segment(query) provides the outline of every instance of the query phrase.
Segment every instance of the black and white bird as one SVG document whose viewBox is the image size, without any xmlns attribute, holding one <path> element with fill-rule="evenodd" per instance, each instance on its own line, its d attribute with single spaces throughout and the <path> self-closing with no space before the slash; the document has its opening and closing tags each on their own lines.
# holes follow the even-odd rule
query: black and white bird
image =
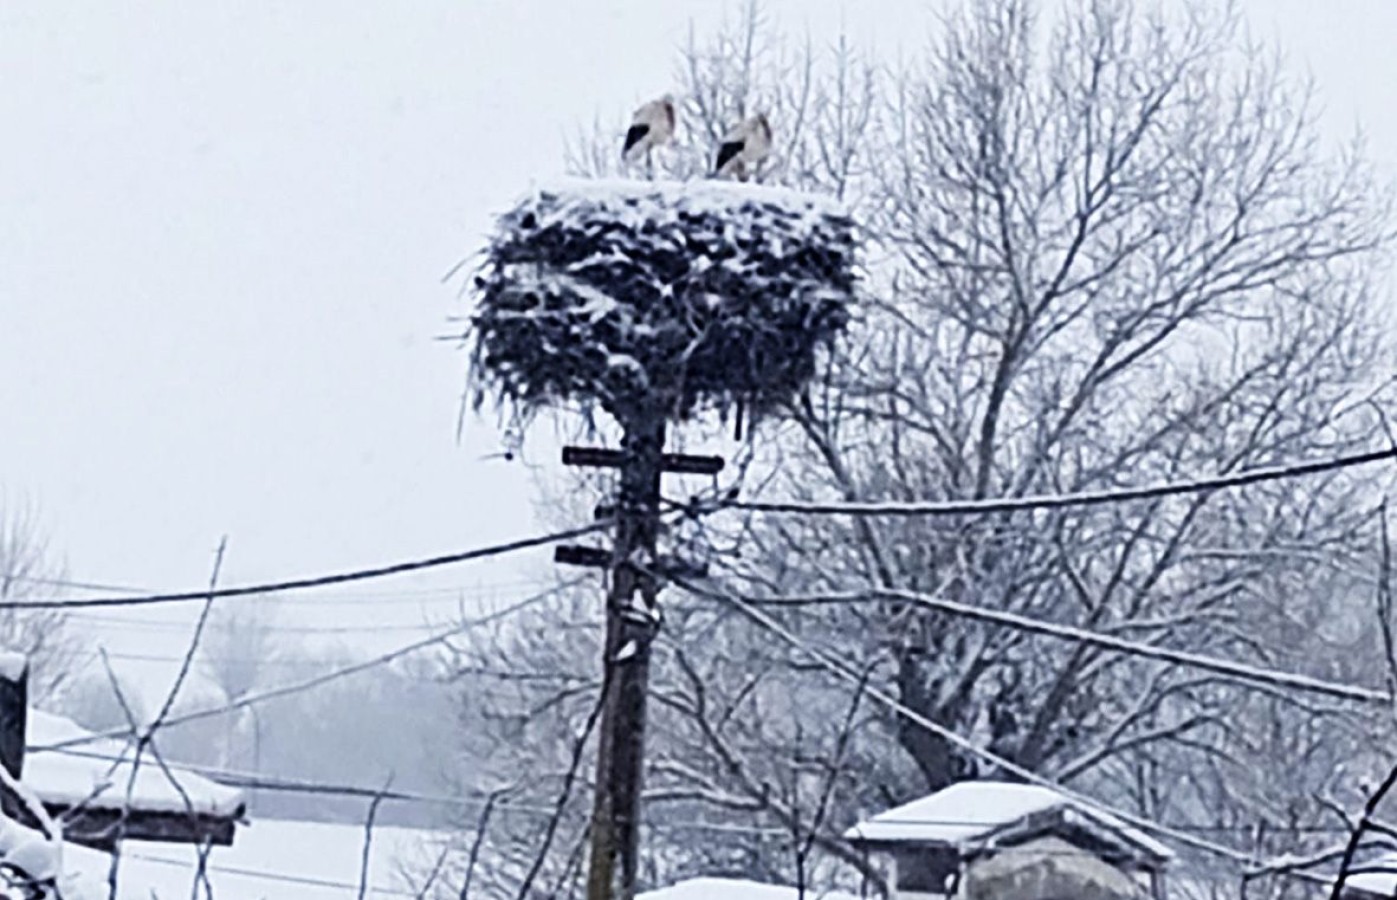
<svg viewBox="0 0 1397 900">
<path fill-rule="evenodd" d="M 666 95 L 643 105 L 635 111 L 623 145 L 622 158 L 629 162 L 644 156 L 648 171 L 651 166 L 651 155 L 654 149 L 672 141 L 676 127 L 676 109 L 672 96 Z"/>
<path fill-rule="evenodd" d="M 765 114 L 758 114 L 744 120 L 727 133 L 718 148 L 713 175 L 720 177 L 734 176 L 743 181 L 771 154 L 773 142 L 771 125 Z"/>
</svg>

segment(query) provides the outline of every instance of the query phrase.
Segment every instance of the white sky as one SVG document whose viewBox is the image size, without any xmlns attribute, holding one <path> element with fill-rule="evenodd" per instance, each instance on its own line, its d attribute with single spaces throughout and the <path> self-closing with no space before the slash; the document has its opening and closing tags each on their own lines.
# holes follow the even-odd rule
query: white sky
<svg viewBox="0 0 1397 900">
<path fill-rule="evenodd" d="M 462 447 L 452 438 L 464 359 L 452 345 L 434 341 L 461 306 L 439 276 L 477 246 L 487 221 L 533 180 L 560 172 L 564 137 L 597 117 L 618 122 L 636 103 L 670 87 L 674 47 L 694 18 L 701 33 L 723 10 L 719 0 L 414 0 L 200 3 L 139 1 L 117 4 L 49 0 L 0 4 L 0 487 L 7 502 L 27 501 L 40 508 L 53 548 L 66 558 L 73 578 L 168 589 L 202 584 L 220 534 L 230 535 L 226 583 L 349 568 L 494 542 L 534 531 L 530 475 L 521 466 L 479 459 L 498 448 L 494 422 L 475 423 Z M 1256 34 L 1280 40 L 1294 66 L 1315 76 L 1335 139 L 1366 125 L 1373 155 L 1388 171 L 1397 150 L 1397 85 L 1389 43 L 1397 30 L 1397 4 L 1387 0 L 1246 0 Z M 832 40 L 840 24 L 888 54 L 928 31 L 924 0 L 784 0 L 768 6 L 789 28 Z M 551 564 L 544 550 L 521 561 L 354 589 L 358 595 L 392 589 L 499 584 L 502 598 Z M 296 621 L 334 626 L 420 623 L 423 606 L 323 601 L 298 606 Z M 179 632 L 103 626 L 115 649 L 156 654 L 178 650 Z"/>
</svg>

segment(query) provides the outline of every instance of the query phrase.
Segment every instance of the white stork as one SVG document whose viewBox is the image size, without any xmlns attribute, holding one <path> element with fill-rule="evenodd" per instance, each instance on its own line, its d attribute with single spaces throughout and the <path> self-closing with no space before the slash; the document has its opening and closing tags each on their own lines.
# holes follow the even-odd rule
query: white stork
<svg viewBox="0 0 1397 900">
<path fill-rule="evenodd" d="M 729 131 L 720 144 L 715 162 L 714 175 L 720 177 L 735 176 L 740 180 L 746 181 L 750 169 L 754 170 L 770 155 L 773 143 L 772 130 L 767 117 L 762 113 L 746 119 Z"/>
<path fill-rule="evenodd" d="M 651 155 L 653 150 L 670 142 L 674 136 L 676 125 L 676 111 L 672 96 L 666 95 L 641 106 L 634 114 L 623 145 L 622 156 L 624 160 L 632 161 L 644 154 L 647 172 L 651 172 Z"/>
</svg>

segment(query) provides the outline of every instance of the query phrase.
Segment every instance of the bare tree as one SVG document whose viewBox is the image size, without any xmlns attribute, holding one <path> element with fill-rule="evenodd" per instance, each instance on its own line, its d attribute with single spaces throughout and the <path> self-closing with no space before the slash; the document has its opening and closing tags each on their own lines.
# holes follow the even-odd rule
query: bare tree
<svg viewBox="0 0 1397 900">
<path fill-rule="evenodd" d="M 830 47 L 784 42 L 755 7 L 706 43 L 691 38 L 678 67 L 688 140 L 666 163 L 676 178 L 703 172 L 703 148 L 734 116 L 761 106 L 779 126 L 781 153 L 767 180 L 842 196 L 868 229 L 869 307 L 823 384 L 789 411 L 796 428 L 768 429 L 754 474 L 774 496 L 890 500 L 1029 496 L 1187 478 L 1368 448 L 1382 433 L 1369 401 L 1387 396 L 1378 287 L 1390 244 L 1390 207 L 1355 148 L 1331 155 L 1320 145 L 1308 96 L 1271 57 L 1243 41 L 1235 13 L 1199 2 L 1169 14 L 1114 0 L 1078 0 L 1050 24 L 1030 0 L 985 0 L 954 13 L 921 58 L 884 73 L 840 40 Z M 1377 477 L 1335 476 L 1095 508 L 932 520 L 773 516 L 711 525 L 731 547 L 724 577 L 750 594 L 842 593 L 870 586 L 921 592 L 1158 644 L 1355 681 L 1382 680 L 1380 645 L 1335 639 L 1326 629 L 1355 619 L 1376 544 Z M 868 668 L 870 685 L 1011 761 L 1162 819 L 1217 828 L 1219 838 L 1251 851 L 1258 822 L 1270 829 L 1264 852 L 1300 850 L 1326 812 L 1316 797 L 1351 797 L 1392 723 L 1178 668 L 947 617 L 907 602 L 781 606 L 776 614 L 810 640 Z M 812 845 L 857 867 L 837 836 L 860 812 L 993 770 L 915 722 L 849 709 L 850 693 L 705 603 L 671 594 L 655 679 L 654 763 L 648 785 L 655 820 L 749 828 L 699 842 L 654 836 L 655 877 L 701 866 L 792 877 L 765 840 L 820 820 Z M 592 667 L 569 631 L 552 626 L 509 633 L 506 679 L 523 697 L 511 729 L 558 728 L 535 691 L 566 695 L 563 676 L 585 680 Z M 616 145 L 608 133 L 572 152 L 573 168 L 597 174 L 612 169 Z M 791 788 L 801 768 L 821 772 L 823 789 Z"/>
<path fill-rule="evenodd" d="M 230 700 L 236 700 L 268 681 L 267 674 L 281 656 L 282 646 L 277 630 L 279 597 L 259 597 L 252 601 L 215 607 L 198 655 L 198 664 L 205 676 L 222 690 Z"/>
<path fill-rule="evenodd" d="M 896 79 L 880 132 L 866 151 L 875 182 L 858 203 L 879 241 L 878 306 L 826 385 L 795 411 L 806 442 L 783 455 L 778 487 L 786 494 L 898 499 L 1021 496 L 1187 477 L 1366 446 L 1378 433 L 1361 405 L 1382 351 L 1372 290 L 1388 244 L 1387 204 L 1356 157 L 1328 159 L 1319 151 L 1308 104 L 1268 60 L 1239 43 L 1235 20 L 1197 7 L 1177 21 L 1112 2 L 1078 3 L 1046 37 L 1030 3 L 1000 0 L 962 11 L 922 62 Z M 1322 664 L 1322 644 L 1295 625 L 1296 610 L 1343 615 L 1327 598 L 1328 568 L 1371 548 L 1372 518 L 1363 483 L 1340 478 L 1103 509 L 934 521 L 810 520 L 760 524 L 760 550 L 741 572 L 750 582 L 782 590 L 845 589 L 867 584 L 916 590 L 1160 643 L 1304 669 Z M 841 636 L 842 650 L 885 662 L 882 674 L 903 703 L 1025 767 L 1118 794 L 1141 766 L 1177 788 L 1154 799 L 1150 813 L 1183 820 L 1242 811 L 1228 778 L 1263 760 L 1298 774 L 1272 786 L 1266 809 L 1281 813 L 1309 788 L 1295 761 L 1261 757 L 1247 724 L 1286 735 L 1315 728 L 1313 713 L 1287 697 L 1258 700 L 1233 684 L 1084 647 L 1062 648 L 999 628 L 965 624 L 898 603 L 800 613 L 806 627 Z M 989 770 L 936 735 L 903 720 L 891 727 L 925 790 Z M 1268 744 L 1294 749 L 1289 735 Z"/>
<path fill-rule="evenodd" d="M 0 647 L 25 654 L 31 662 L 32 670 L 30 685 L 31 697 L 42 704 L 60 692 L 76 668 L 75 664 L 81 651 L 79 642 L 68 627 L 68 620 L 61 610 L 45 609 L 0 609 Z M 11 603 L 54 596 L 62 586 L 65 569 L 52 557 L 36 513 L 31 507 L 22 504 L 8 507 L 0 504 L 0 600 Z"/>
<path fill-rule="evenodd" d="M 1373 436 L 1373 421 L 1343 407 L 1362 388 L 1377 357 L 1369 274 L 1387 240 L 1385 212 L 1360 164 L 1318 156 L 1307 106 L 1263 58 L 1247 57 L 1239 74 L 1228 67 L 1237 23 L 1196 9 L 1180 23 L 1137 13 L 1124 3 L 1083 3 L 1042 43 L 1030 4 L 1003 0 L 962 13 L 929 58 L 924 79 L 900 78 L 888 125 L 894 143 L 876 156 L 881 191 L 875 231 L 895 253 L 880 317 L 844 370 L 798 412 L 816 464 L 788 486 L 795 491 L 821 475 L 824 489 L 859 497 L 976 497 L 1069 491 L 1236 468 L 1361 445 Z M 1161 641 L 1267 655 L 1241 616 L 1260 624 L 1307 576 L 1275 551 L 1352 546 L 1368 515 L 1350 482 L 1334 481 L 1077 512 L 939 524 L 801 523 L 799 540 L 824 534 L 855 550 L 807 575 L 827 584 L 870 583 L 907 587 Z M 1146 673 L 1088 648 L 1059 652 L 1005 632 L 969 627 L 893 606 L 859 618 L 888 659 L 903 702 L 963 731 L 987 727 L 993 746 L 1024 766 L 1075 776 L 1126 750 L 1219 724 L 1205 702 L 1180 719 L 1160 705 L 1208 686 L 1170 672 Z M 971 764 L 925 731 L 903 727 L 899 738 L 932 788 L 967 773 Z M 1204 555 L 1225 547 L 1237 557 Z"/>
<path fill-rule="evenodd" d="M 267 673 L 276 663 L 282 647 L 276 630 L 278 597 L 258 597 L 255 602 L 220 606 L 214 610 L 198 656 L 199 667 L 208 679 L 223 692 L 228 701 L 235 701 L 267 682 Z M 243 711 L 250 725 L 250 756 L 245 764 L 231 757 L 222 761 L 227 765 L 249 765 L 252 771 L 260 771 L 262 752 L 262 725 L 257 708 L 250 706 Z M 233 754 L 239 715 L 229 715 L 224 753 Z"/>
</svg>

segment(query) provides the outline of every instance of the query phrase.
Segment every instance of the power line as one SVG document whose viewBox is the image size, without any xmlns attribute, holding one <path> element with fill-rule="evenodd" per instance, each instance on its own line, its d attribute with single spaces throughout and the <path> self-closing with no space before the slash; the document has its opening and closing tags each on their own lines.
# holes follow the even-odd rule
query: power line
<svg viewBox="0 0 1397 900">
<path fill-rule="evenodd" d="M 351 799 L 372 799 L 378 796 L 385 800 L 448 806 L 483 807 L 486 802 L 483 796 L 451 796 L 329 782 L 271 776 L 259 773 L 177 762 L 173 762 L 175 768 L 208 777 L 226 786 L 269 792 L 335 796 Z M 48 751 L 68 756 L 112 762 L 122 762 L 121 758 L 111 754 L 65 748 Z M 552 816 L 554 808 L 546 806 L 500 802 L 493 805 L 493 809 L 507 809 Z"/>
<path fill-rule="evenodd" d="M 53 587 L 58 587 L 90 591 L 99 591 L 113 593 L 142 594 L 151 592 L 145 589 L 108 583 L 23 575 L 16 574 L 7 576 L 11 580 L 29 584 Z"/>
<path fill-rule="evenodd" d="M 869 694 L 904 716 L 966 750 L 1032 782 L 1046 785 L 1090 807 L 1094 807 L 1138 826 L 1164 834 L 1182 830 L 1137 818 L 1074 795 L 1051 782 L 989 751 L 981 749 L 968 740 L 922 716 L 876 688 L 864 688 Z M 237 702 L 216 708 L 198 711 L 170 719 L 166 724 L 172 726 L 187 721 L 204 718 L 307 689 L 337 678 L 382 665 L 407 654 L 441 642 L 467 627 L 481 623 L 477 620 L 368 661 L 360 663 L 299 683 L 248 696 Z M 722 601 L 735 606 L 748 617 L 814 658 L 818 663 L 840 677 L 858 679 L 857 675 L 808 645 L 743 598 L 703 589 L 676 579 L 680 586 L 693 593 Z M 365 797 L 384 793 L 376 789 L 303 783 L 282 788 Z M 29 748 L 35 753 L 42 750 L 61 751 L 98 740 L 128 735 L 127 728 L 49 745 Z M 564 584 L 523 601 L 488 618 L 499 618 L 572 585 Z M 1234 851 L 1189 837 L 1180 840 L 1213 852 L 1220 852 L 1237 861 L 1248 861 Z M 468 799 L 433 797 L 434 802 L 463 803 Z M 428 795 L 417 795 L 412 799 L 423 799 Z M 209 771 L 210 776 L 217 778 L 219 773 Z M 1105 637 L 1086 632 L 1087 636 Z M 1042 624 L 1028 621 L 1036 627 Z"/>
<path fill-rule="evenodd" d="M 891 516 L 942 516 L 998 513 L 1094 506 L 1213 491 L 1259 483 L 1301 477 L 1397 459 L 1397 446 L 1388 449 L 1282 466 L 1252 468 L 1219 477 L 1112 490 L 1085 491 L 1066 494 L 919 502 L 837 502 L 736 500 L 719 503 L 709 508 L 732 508 L 768 513 L 789 513 L 819 515 Z"/>
<path fill-rule="evenodd" d="M 371 591 L 348 591 L 328 592 L 299 599 L 298 604 L 352 605 L 357 604 L 376 605 L 390 603 L 431 603 L 453 601 L 464 598 L 483 598 L 522 588 L 537 587 L 540 583 L 539 578 L 521 578 L 505 581 L 475 582 L 467 584 Z M 145 595 L 159 593 L 153 588 L 102 582 L 86 581 L 19 575 L 9 575 L 10 580 L 29 584 L 95 592 L 135 595 Z"/>
<path fill-rule="evenodd" d="M 369 800 L 376 798 L 388 801 L 463 808 L 484 808 L 488 802 L 488 794 L 464 795 L 433 794 L 348 784 L 268 776 L 256 773 L 183 763 L 173 763 L 175 768 L 205 776 L 226 786 L 272 793 L 287 793 Z M 729 823 L 677 821 L 646 823 L 646 827 L 662 830 L 724 832 L 761 835 L 788 835 L 790 830 L 771 826 L 752 826 Z M 557 815 L 556 806 L 499 801 L 489 805 L 494 812 L 517 813 L 545 818 Z M 122 762 L 121 758 L 107 754 L 68 749 L 58 749 L 51 752 L 77 757 L 112 762 Z"/>
<path fill-rule="evenodd" d="M 461 623 L 421 640 L 373 658 L 346 666 L 297 682 L 245 695 L 226 704 L 167 717 L 161 727 L 169 727 L 217 716 L 286 696 L 297 694 L 358 673 L 387 665 L 401 658 L 441 644 L 466 630 L 501 619 L 542 601 L 579 583 L 582 579 L 576 578 L 535 594 L 501 610 Z M 116 728 L 50 744 L 27 747 L 30 752 L 64 749 L 110 739 L 118 739 L 131 736 L 131 728 Z"/>
<path fill-rule="evenodd" d="M 417 792 L 349 784 L 272 776 L 252 772 L 184 763 L 172 762 L 173 767 L 208 777 L 226 786 L 266 792 L 332 796 L 350 799 L 370 799 L 381 796 L 384 800 L 431 805 L 482 808 L 486 805 L 488 793 L 452 795 Z M 668 830 L 724 831 L 768 835 L 789 835 L 789 829 L 776 826 L 754 826 L 730 823 L 673 821 L 647 823 L 647 827 Z M 956 827 L 974 827 L 987 825 L 986 820 L 918 817 L 880 823 L 882 827 L 925 826 Z M 1171 823 L 1163 827 L 1193 832 L 1254 834 L 1257 826 L 1192 823 Z M 492 810 L 551 816 L 557 811 L 551 806 L 500 801 L 492 805 Z M 1349 833 L 1351 829 L 1342 825 L 1321 825 L 1307 824 L 1272 828 L 1277 832 L 1316 833 Z M 70 756 L 113 762 L 123 761 L 114 755 L 77 750 L 61 749 L 52 752 Z"/>
<path fill-rule="evenodd" d="M 1272 669 L 1268 669 L 1126 639 L 1005 611 L 994 610 L 909 591 L 876 588 L 849 594 L 760 598 L 745 596 L 740 599 L 755 605 L 774 607 L 812 603 L 843 605 L 867 602 L 904 602 L 952 615 L 1026 632 L 1115 651 L 1127 655 L 1154 659 L 1227 676 L 1242 682 L 1283 688 L 1387 707 L 1392 704 L 1392 696 L 1384 691 Z M 716 592 L 685 585 L 690 592 L 713 599 L 722 599 Z"/>
<path fill-rule="evenodd" d="M 89 598 L 45 599 L 0 602 L 0 609 L 52 609 L 131 606 L 194 601 L 274 593 L 282 593 L 339 584 L 363 581 L 446 566 L 556 543 L 609 528 L 614 523 L 609 519 L 603 519 L 584 526 L 455 553 L 357 570 L 247 586 L 134 596 Z"/>
<path fill-rule="evenodd" d="M 386 632 L 415 632 L 430 631 L 443 626 L 439 623 L 403 624 L 392 624 L 352 626 L 325 626 L 276 624 L 268 626 L 271 634 L 281 633 L 314 635 L 375 633 Z M 145 620 L 129 620 L 113 617 L 94 617 L 81 614 L 73 614 L 74 618 L 82 622 L 87 622 L 135 631 L 187 631 L 193 624 L 184 622 Z"/>
<path fill-rule="evenodd" d="M 882 689 L 868 685 L 860 675 L 823 651 L 813 646 L 747 601 L 727 594 L 710 593 L 697 589 L 680 579 L 671 578 L 676 584 L 701 596 L 707 595 L 726 603 L 760 627 L 774 634 L 832 674 L 861 688 L 866 694 L 908 721 L 956 747 L 1030 783 L 1051 789 L 1083 808 L 1113 817 L 1137 828 L 1173 839 L 1183 844 L 1242 865 L 1256 864 L 1254 856 L 1112 807 L 1069 789 L 976 743 L 909 707 Z M 1289 872 L 1293 877 L 1310 879 L 1305 873 Z"/>
<path fill-rule="evenodd" d="M 269 657 L 229 657 L 225 656 L 211 657 L 200 655 L 196 657 L 196 661 L 208 663 L 226 663 L 230 664 L 243 663 L 270 666 L 293 667 L 313 667 L 317 665 L 347 665 L 351 661 L 344 658 L 320 657 L 310 655 L 277 653 Z M 138 662 L 179 663 L 185 659 L 184 655 L 107 652 L 106 656 L 111 659 Z"/>
<path fill-rule="evenodd" d="M 206 864 L 205 869 L 210 872 L 220 873 L 280 883 L 333 888 L 355 891 L 359 889 L 359 884 L 305 876 L 220 864 Z M 122 852 L 123 857 L 148 862 L 190 869 L 197 868 L 194 863 L 138 853 Z M 397 896 L 414 897 L 419 895 L 415 892 L 380 886 L 370 886 L 371 894 L 389 894 Z"/>
</svg>

